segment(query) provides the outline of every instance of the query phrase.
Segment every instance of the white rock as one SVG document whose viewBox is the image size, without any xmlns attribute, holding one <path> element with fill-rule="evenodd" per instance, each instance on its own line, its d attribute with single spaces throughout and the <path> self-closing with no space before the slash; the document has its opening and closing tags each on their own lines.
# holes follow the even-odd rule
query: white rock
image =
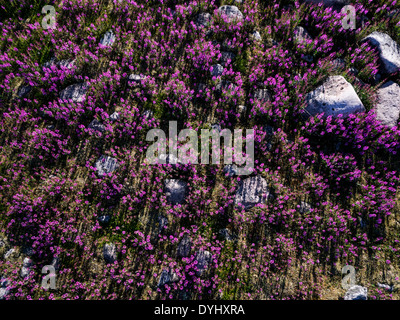
<svg viewBox="0 0 400 320">
<path fill-rule="evenodd" d="M 225 16 L 226 17 L 226 21 L 231 22 L 237 20 L 241 20 L 243 19 L 243 15 L 241 11 L 235 6 L 227 5 L 225 5 L 218 8 L 218 12 L 224 17 Z"/>
<path fill-rule="evenodd" d="M 110 115 L 110 120 L 114 122 L 115 121 L 119 120 L 120 118 L 119 114 L 118 112 L 114 112 L 114 113 Z"/>
<path fill-rule="evenodd" d="M 206 250 L 200 250 L 197 254 L 195 260 L 197 263 L 196 265 L 197 269 L 196 274 L 197 276 L 201 276 L 205 271 L 208 267 L 209 263 L 211 262 L 212 256 L 210 252 Z"/>
<path fill-rule="evenodd" d="M 185 257 L 189 256 L 191 250 L 192 244 L 190 237 L 187 235 L 185 235 L 180 242 L 177 248 L 177 256 L 180 257 Z"/>
<path fill-rule="evenodd" d="M 377 120 L 381 121 L 382 124 L 391 127 L 397 125 L 400 113 L 400 86 L 396 83 L 390 81 L 380 87 L 377 91 L 377 103 L 374 108 L 376 115 Z"/>
<path fill-rule="evenodd" d="M 322 85 L 311 92 L 306 96 L 307 104 L 306 111 L 309 115 L 314 116 L 321 113 L 324 113 L 324 117 L 330 116 L 337 117 L 340 113 L 345 117 L 349 115 L 361 112 L 365 112 L 365 108 L 356 93 L 352 85 L 345 80 L 343 76 L 330 76 Z"/>
<path fill-rule="evenodd" d="M 271 195 L 266 180 L 260 176 L 253 176 L 240 181 L 238 189 L 236 193 L 235 200 L 235 204 L 243 206 L 246 211 L 251 208 L 257 204 L 265 202 Z"/>
<path fill-rule="evenodd" d="M 369 41 L 371 45 L 377 48 L 379 52 L 380 59 L 383 66 L 385 72 L 389 74 L 399 71 L 400 67 L 400 48 L 399 44 L 392 39 L 388 34 L 376 31 L 375 31 L 361 41 Z"/>
<path fill-rule="evenodd" d="M 217 77 L 221 76 L 224 70 L 224 67 L 222 65 L 218 64 L 211 66 L 211 76 L 213 77 Z"/>
<path fill-rule="evenodd" d="M 110 46 L 115 42 L 116 38 L 112 30 L 108 30 L 103 36 L 100 41 L 100 44 L 104 46 Z"/>
<path fill-rule="evenodd" d="M 356 285 L 349 288 L 344 297 L 344 300 L 367 300 L 367 288 L 357 285 Z"/>
<path fill-rule="evenodd" d="M 83 102 L 85 98 L 88 87 L 83 83 L 79 84 L 76 84 L 69 86 L 62 91 L 60 93 L 60 99 L 67 102 L 71 101 L 74 102 Z"/>
<path fill-rule="evenodd" d="M 205 27 L 209 26 L 211 19 L 211 15 L 208 13 L 203 13 L 205 12 L 198 14 L 196 21 L 196 25 L 199 27 Z"/>
<path fill-rule="evenodd" d="M 294 37 L 293 35 L 294 40 L 300 43 L 306 44 L 308 40 L 309 41 L 313 39 L 312 38 L 308 32 L 307 30 L 300 26 L 297 26 L 294 30 Z"/>
<path fill-rule="evenodd" d="M 89 124 L 88 128 L 91 129 L 96 130 L 100 132 L 103 132 L 105 130 L 105 126 L 102 123 L 95 119 L 96 120 L 94 120 Z"/>
<path fill-rule="evenodd" d="M 98 160 L 96 163 L 96 165 L 97 173 L 101 176 L 112 172 L 118 168 L 118 164 L 116 159 L 109 156 L 102 155 Z"/>
<path fill-rule="evenodd" d="M 105 244 L 103 250 L 103 254 L 104 258 L 107 263 L 113 263 L 117 258 L 117 253 L 115 244 L 111 243 L 107 244 Z"/>
<path fill-rule="evenodd" d="M 167 197 L 167 201 L 173 204 L 180 204 L 184 202 L 186 196 L 187 190 L 187 183 L 181 180 L 177 179 L 166 179 L 165 182 L 165 188 Z"/>
</svg>

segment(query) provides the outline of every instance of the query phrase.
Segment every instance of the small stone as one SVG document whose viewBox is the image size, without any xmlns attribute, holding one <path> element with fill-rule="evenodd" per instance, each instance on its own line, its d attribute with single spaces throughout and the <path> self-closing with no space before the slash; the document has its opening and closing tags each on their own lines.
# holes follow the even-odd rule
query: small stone
<svg viewBox="0 0 400 320">
<path fill-rule="evenodd" d="M 233 241 L 234 239 L 234 237 L 229 229 L 225 228 L 226 229 L 221 229 L 219 232 L 219 233 L 225 240 L 229 241 Z"/>
<path fill-rule="evenodd" d="M 104 245 L 103 254 L 104 258 L 107 263 L 113 263 L 117 258 L 117 253 L 115 244 L 111 243 Z"/>
<path fill-rule="evenodd" d="M 231 52 L 227 51 L 221 51 L 220 63 L 225 67 L 233 62 L 235 58 L 235 54 Z"/>
<path fill-rule="evenodd" d="M 114 112 L 114 113 L 110 115 L 110 120 L 114 122 L 115 121 L 119 120 L 120 118 L 119 114 L 118 112 Z"/>
<path fill-rule="evenodd" d="M 340 58 L 338 58 L 334 60 L 333 59 L 332 63 L 334 67 L 335 72 L 336 71 L 340 71 L 345 69 L 346 68 L 346 64 L 344 60 Z"/>
<path fill-rule="evenodd" d="M 159 230 L 158 230 L 160 234 L 168 225 L 168 218 L 161 215 L 160 217 L 159 215 L 158 222 L 159 226 Z"/>
<path fill-rule="evenodd" d="M 272 101 L 271 100 L 271 96 L 268 90 L 269 89 L 256 89 L 254 93 L 253 97 L 256 102 L 264 103 Z"/>
<path fill-rule="evenodd" d="M 23 266 L 21 270 L 20 275 L 23 278 L 29 277 L 28 276 L 30 272 L 30 268 L 33 264 L 32 260 L 28 258 L 25 258 L 23 262 Z"/>
<path fill-rule="evenodd" d="M 203 275 L 205 271 L 208 267 L 209 263 L 211 262 L 212 256 L 210 252 L 206 250 L 200 250 L 197 254 L 195 261 L 197 262 L 196 267 L 197 268 L 196 275 L 199 276 Z"/>
<path fill-rule="evenodd" d="M 294 39 L 295 41 L 303 44 L 307 44 L 309 42 L 313 40 L 307 30 L 300 26 L 297 26 L 294 30 Z"/>
<path fill-rule="evenodd" d="M 224 166 L 223 172 L 224 172 L 226 176 L 231 177 L 235 176 L 236 174 L 237 176 L 237 171 L 235 166 L 231 164 Z"/>
<path fill-rule="evenodd" d="M 210 25 L 211 19 L 211 15 L 208 13 L 199 13 L 196 20 L 196 25 L 199 27 L 208 27 Z"/>
<path fill-rule="evenodd" d="M 108 30 L 103 36 L 100 41 L 100 45 L 105 46 L 110 46 L 115 42 L 116 38 L 112 30 Z"/>
<path fill-rule="evenodd" d="M 238 189 L 236 193 L 235 200 L 235 204 L 244 207 L 245 211 L 249 209 L 260 203 L 264 202 L 271 197 L 271 194 L 267 184 L 266 180 L 260 176 L 253 176 L 255 177 L 250 177 L 240 181 Z"/>
<path fill-rule="evenodd" d="M 255 31 L 251 34 L 251 38 L 256 41 L 262 41 L 262 38 L 259 32 L 257 31 Z"/>
<path fill-rule="evenodd" d="M 393 286 L 392 286 L 385 284 L 378 283 L 377 285 L 378 287 L 383 289 L 389 292 L 393 292 Z"/>
<path fill-rule="evenodd" d="M 17 93 L 18 97 L 21 98 L 22 98 L 27 95 L 31 92 L 32 88 L 31 86 L 27 85 L 28 86 L 24 86 L 20 87 Z"/>
<path fill-rule="evenodd" d="M 111 218 L 109 215 L 101 215 L 103 216 L 99 216 L 98 219 L 99 223 L 105 225 L 106 225 L 110 222 Z"/>
<path fill-rule="evenodd" d="M 67 87 L 67 88 L 60 92 L 59 98 L 63 101 L 68 102 L 70 101 L 75 102 L 83 102 L 85 98 L 88 87 L 83 83 L 79 84 L 75 84 Z"/>
<path fill-rule="evenodd" d="M 187 183 L 181 180 L 177 179 L 166 179 L 165 182 L 165 189 L 167 197 L 167 201 L 171 203 L 172 204 L 182 204 L 184 201 L 186 196 L 187 190 Z"/>
<path fill-rule="evenodd" d="M 221 93 L 224 92 L 231 94 L 236 90 L 237 86 L 229 81 L 225 80 L 222 80 L 216 85 L 215 90 Z"/>
<path fill-rule="evenodd" d="M 179 281 L 179 278 L 176 273 L 171 270 L 169 271 L 166 269 L 164 269 L 161 274 L 159 279 L 157 287 L 161 287 L 165 285 L 170 283 Z"/>
<path fill-rule="evenodd" d="M 12 248 L 6 252 L 4 256 L 4 259 L 7 260 L 15 251 L 16 250 Z"/>
<path fill-rule="evenodd" d="M 98 160 L 96 163 L 96 169 L 99 176 L 104 176 L 104 175 L 112 172 L 117 169 L 119 165 L 118 164 L 116 159 L 109 156 L 102 155 Z"/>
<path fill-rule="evenodd" d="M 190 237 L 187 235 L 185 235 L 182 239 L 178 245 L 177 250 L 177 257 L 188 257 L 190 253 L 192 245 L 192 243 Z"/>
<path fill-rule="evenodd" d="M 214 77 L 218 77 L 222 75 L 224 70 L 224 67 L 222 65 L 218 64 L 211 66 L 211 76 Z"/>
<path fill-rule="evenodd" d="M 235 6 L 227 5 L 225 5 L 218 8 L 218 11 L 224 19 L 228 22 L 236 21 L 241 20 L 243 19 L 243 15 L 241 11 Z"/>
<path fill-rule="evenodd" d="M 349 288 L 344 297 L 344 300 L 367 300 L 367 288 L 357 285 L 356 285 Z"/>
<path fill-rule="evenodd" d="M 96 120 L 94 120 L 89 124 L 88 128 L 94 130 L 101 132 L 103 132 L 105 130 L 105 126 L 102 123 L 95 119 Z"/>
<path fill-rule="evenodd" d="M 146 120 L 151 120 L 149 119 L 153 118 L 154 114 L 153 111 L 149 110 L 145 110 L 142 114 L 142 117 Z"/>
<path fill-rule="evenodd" d="M 134 86 L 136 86 L 141 85 L 142 81 L 143 79 L 144 81 L 145 77 L 140 75 L 134 74 L 130 74 L 128 78 L 128 83 Z"/>
<path fill-rule="evenodd" d="M 297 207 L 298 213 L 299 211 L 302 215 L 303 214 L 310 212 L 312 208 L 311 205 L 305 202 L 301 201 L 299 205 Z"/>
</svg>

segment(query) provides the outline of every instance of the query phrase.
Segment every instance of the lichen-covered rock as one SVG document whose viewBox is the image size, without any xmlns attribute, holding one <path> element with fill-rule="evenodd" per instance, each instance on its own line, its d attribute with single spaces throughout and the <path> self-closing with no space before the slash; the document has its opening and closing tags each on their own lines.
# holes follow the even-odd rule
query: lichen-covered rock
<svg viewBox="0 0 400 320">
<path fill-rule="evenodd" d="M 104 175 L 112 172 L 118 168 L 118 164 L 116 159 L 109 156 L 103 155 L 97 161 L 95 167 L 96 165 L 97 174 L 100 176 L 104 176 Z"/>
<path fill-rule="evenodd" d="M 192 245 L 192 243 L 190 237 L 187 235 L 185 235 L 182 239 L 178 245 L 177 250 L 177 257 L 188 257 L 190 253 Z"/>
<path fill-rule="evenodd" d="M 265 179 L 260 176 L 253 176 L 240 181 L 238 189 L 236 193 L 235 200 L 235 204 L 244 207 L 245 211 L 249 209 L 260 203 L 265 202 L 271 195 L 270 190 L 267 183 Z"/>
<path fill-rule="evenodd" d="M 376 115 L 377 120 L 381 121 L 382 124 L 391 127 L 396 126 L 399 118 L 400 112 L 400 86 L 396 83 L 390 81 L 381 86 L 377 91 L 377 103 L 374 108 Z"/>
<path fill-rule="evenodd" d="M 324 117 L 330 116 L 337 117 L 340 113 L 345 117 L 349 115 L 361 112 L 365 112 L 365 108 L 351 84 L 346 81 L 342 76 L 330 76 L 324 83 L 306 96 L 306 101 L 307 105 L 305 110 L 309 116 L 314 116 L 321 113 L 324 113 Z"/>
<path fill-rule="evenodd" d="M 181 180 L 177 179 L 166 179 L 165 182 L 165 189 L 167 198 L 168 199 L 166 200 L 172 204 L 182 204 L 184 201 L 186 196 L 187 190 L 187 183 Z"/>
<path fill-rule="evenodd" d="M 356 285 L 349 288 L 344 297 L 344 300 L 367 300 L 367 288 L 357 285 Z"/>
<path fill-rule="evenodd" d="M 59 98 L 63 101 L 68 102 L 72 101 L 73 102 L 83 102 L 85 98 L 88 88 L 86 84 L 82 83 L 81 84 L 77 84 L 71 85 L 66 88 L 62 91 L 60 93 Z"/>
<path fill-rule="evenodd" d="M 227 5 L 225 5 L 218 8 L 218 11 L 224 19 L 228 22 L 236 21 L 241 20 L 243 19 L 243 15 L 241 11 L 235 6 Z"/>
<path fill-rule="evenodd" d="M 116 37 L 112 30 L 108 30 L 103 36 L 100 41 L 100 45 L 105 46 L 110 46 L 115 42 L 116 38 Z"/>
<path fill-rule="evenodd" d="M 400 70 L 400 45 L 389 36 L 388 34 L 376 31 L 375 31 L 361 41 L 367 41 L 378 50 L 381 63 L 385 72 L 389 74 L 396 72 Z"/>
<path fill-rule="evenodd" d="M 115 244 L 111 243 L 107 243 L 109 244 L 105 244 L 103 250 L 103 254 L 104 258 L 107 263 L 113 263 L 117 258 L 117 252 Z"/>
</svg>

